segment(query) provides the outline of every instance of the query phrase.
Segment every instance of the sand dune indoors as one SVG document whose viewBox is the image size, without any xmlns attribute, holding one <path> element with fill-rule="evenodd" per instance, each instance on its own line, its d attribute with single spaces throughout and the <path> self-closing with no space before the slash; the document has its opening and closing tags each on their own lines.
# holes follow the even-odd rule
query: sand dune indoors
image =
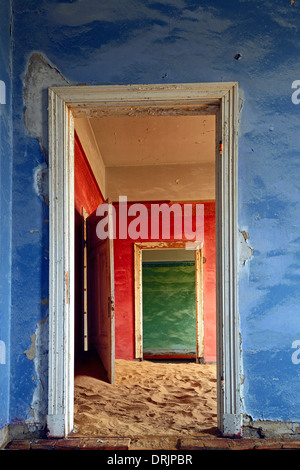
<svg viewBox="0 0 300 470">
<path fill-rule="evenodd" d="M 216 366 L 212 364 L 178 363 L 167 363 L 144 361 L 140 362 L 121 360 L 116 360 L 116 382 L 113 386 L 105 381 L 99 371 L 82 369 L 75 375 L 75 429 L 78 435 L 94 437 L 131 437 L 156 435 L 165 436 L 198 435 L 203 433 L 215 433 L 217 424 Z"/>
</svg>

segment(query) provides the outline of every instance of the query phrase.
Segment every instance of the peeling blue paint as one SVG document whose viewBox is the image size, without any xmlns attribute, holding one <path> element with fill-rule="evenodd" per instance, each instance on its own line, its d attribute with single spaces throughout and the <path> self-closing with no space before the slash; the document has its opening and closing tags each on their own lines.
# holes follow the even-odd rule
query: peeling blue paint
<svg viewBox="0 0 300 470">
<path fill-rule="evenodd" d="M 256 419 L 300 421 L 300 397 L 299 367 L 291 361 L 292 341 L 300 339 L 300 300 L 298 290 L 300 271 L 300 203 L 299 198 L 300 164 L 300 107 L 291 103 L 292 81 L 299 79 L 300 5 L 287 0 L 261 1 L 214 1 L 172 0 L 163 2 L 135 1 L 131 0 L 39 1 L 7 0 L 1 20 L 1 40 L 7 45 L 10 3 L 13 8 L 13 116 L 6 110 L 2 116 L 0 130 L 4 138 L 1 150 L 1 181 L 5 182 L 0 198 L 12 199 L 12 212 L 1 203 L 1 219 L 12 220 L 12 303 L 7 293 L 2 297 L 0 306 L 7 312 L 11 309 L 11 345 L 8 339 L 8 322 L 1 320 L 0 334 L 6 336 L 11 364 L 10 395 L 10 420 L 27 420 L 35 384 L 34 366 L 24 353 L 38 322 L 47 315 L 47 309 L 41 305 L 41 299 L 48 296 L 48 259 L 45 255 L 48 245 L 47 206 L 34 190 L 33 177 L 36 167 L 46 162 L 37 138 L 29 136 L 23 122 L 23 80 L 28 60 L 33 52 L 39 51 L 52 62 L 70 83 L 109 84 L 238 81 L 244 99 L 239 132 L 239 227 L 246 227 L 254 252 L 251 261 L 241 270 L 239 288 L 243 372 L 245 376 L 244 387 L 244 412 Z M 9 133 L 4 122 L 13 119 L 13 159 L 9 149 Z M 5 80 L 9 80 L 7 61 L 9 52 L 5 46 L 1 50 L 1 64 L 5 65 Z M 10 271 L 10 247 L 7 240 L 7 255 L 2 270 Z M 13 184 L 11 188 L 7 179 L 13 164 Z M 5 410 L 8 406 L 0 385 Z M 5 235 L 5 227 L 1 228 L 1 242 Z M 0 415 L 0 425 L 7 419 Z M 236 60 L 235 55 L 240 53 L 242 60 Z M 8 150 L 8 161 L 2 158 Z M 7 377 L 3 388 L 9 386 Z"/>
</svg>

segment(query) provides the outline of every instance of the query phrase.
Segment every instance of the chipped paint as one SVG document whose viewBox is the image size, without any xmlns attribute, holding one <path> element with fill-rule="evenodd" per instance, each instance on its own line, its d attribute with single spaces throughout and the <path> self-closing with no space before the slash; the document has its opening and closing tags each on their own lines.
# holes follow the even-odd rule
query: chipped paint
<svg viewBox="0 0 300 470">
<path fill-rule="evenodd" d="M 47 381 L 48 377 L 47 373 L 48 365 L 48 317 L 39 322 L 34 333 L 30 336 L 31 342 L 30 348 L 24 352 L 27 358 L 34 363 L 35 374 L 32 378 L 33 382 L 35 382 L 35 388 L 30 409 L 31 418 L 26 423 L 43 423 L 47 412 Z"/>
<path fill-rule="evenodd" d="M 69 304 L 69 274 L 67 271 L 65 274 L 65 281 L 66 297 L 66 304 Z"/>
<path fill-rule="evenodd" d="M 31 344 L 29 349 L 24 351 L 24 352 L 29 360 L 34 360 L 36 356 L 35 344 L 36 342 L 36 334 L 33 334 L 30 336 L 31 340 Z"/>
<path fill-rule="evenodd" d="M 254 249 L 249 245 L 247 240 L 250 238 L 248 233 L 245 231 L 240 231 L 239 234 L 239 245 L 238 243 L 239 251 L 239 265 L 241 266 L 245 265 L 247 261 L 248 261 L 252 258 L 254 251 Z"/>
<path fill-rule="evenodd" d="M 38 165 L 34 170 L 34 176 L 33 181 L 34 189 L 38 196 L 42 198 L 46 205 L 49 205 L 49 174 L 47 166 L 43 164 Z"/>
<path fill-rule="evenodd" d="M 63 76 L 50 62 L 43 54 L 34 52 L 29 59 L 25 73 L 23 84 L 23 90 L 24 112 L 23 117 L 25 126 L 29 134 L 39 140 L 40 147 L 45 157 L 48 162 L 48 116 L 47 112 L 48 106 L 48 88 L 52 86 L 65 86 L 69 84 L 67 80 Z"/>
<path fill-rule="evenodd" d="M 45 159 L 45 164 L 40 164 L 34 169 L 33 186 L 38 196 L 42 198 L 47 205 L 49 204 L 48 160 L 48 88 L 52 86 L 64 86 L 69 83 L 56 68 L 49 61 L 43 54 L 34 52 L 30 57 L 25 74 L 23 84 L 23 91 L 24 109 L 23 118 L 25 126 L 29 134 L 38 139 L 40 147 Z"/>
</svg>

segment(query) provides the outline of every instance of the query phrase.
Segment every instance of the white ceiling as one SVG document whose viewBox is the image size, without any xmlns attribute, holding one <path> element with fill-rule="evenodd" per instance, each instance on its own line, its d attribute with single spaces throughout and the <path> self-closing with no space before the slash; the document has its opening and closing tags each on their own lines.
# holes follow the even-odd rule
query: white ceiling
<svg viewBox="0 0 300 470">
<path fill-rule="evenodd" d="M 168 200 L 177 201 L 214 200 L 215 193 L 215 115 L 181 116 L 169 115 L 163 116 L 154 115 L 124 116 L 110 116 L 75 119 L 75 128 L 96 179 L 104 197 L 117 202 L 120 195 L 126 195 L 129 201 L 137 201 Z"/>
<path fill-rule="evenodd" d="M 125 116 L 98 118 L 90 119 L 90 124 L 103 160 L 105 167 L 119 167 L 174 164 L 213 163 L 215 156 L 215 141 L 214 137 L 215 127 L 215 116 L 169 116 Z"/>
</svg>

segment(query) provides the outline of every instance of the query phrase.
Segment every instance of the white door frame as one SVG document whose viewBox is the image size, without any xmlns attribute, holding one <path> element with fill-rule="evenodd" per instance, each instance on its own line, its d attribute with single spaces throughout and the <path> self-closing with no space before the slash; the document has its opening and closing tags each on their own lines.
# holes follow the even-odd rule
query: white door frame
<svg viewBox="0 0 300 470">
<path fill-rule="evenodd" d="M 49 168 L 50 234 L 49 337 L 49 361 L 48 414 L 47 419 L 48 437 L 65 437 L 73 430 L 74 374 L 74 151 L 74 117 L 97 117 L 106 115 L 135 114 L 185 114 L 215 114 L 217 139 L 216 152 L 216 216 L 217 336 L 217 356 L 218 426 L 223 435 L 241 435 L 240 388 L 241 383 L 240 364 L 239 325 L 237 290 L 237 244 L 238 240 L 237 211 L 237 174 L 238 96 L 238 83 L 226 83 L 178 84 L 162 85 L 55 87 L 49 89 Z"/>
</svg>

